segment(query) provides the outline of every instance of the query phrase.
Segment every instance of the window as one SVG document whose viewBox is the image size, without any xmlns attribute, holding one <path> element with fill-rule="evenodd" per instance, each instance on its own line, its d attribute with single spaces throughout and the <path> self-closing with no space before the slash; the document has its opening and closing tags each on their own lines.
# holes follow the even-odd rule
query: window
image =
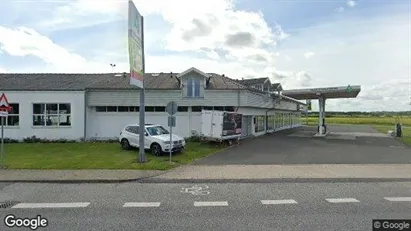
<svg viewBox="0 0 411 231">
<path fill-rule="evenodd" d="M 193 106 L 192 108 L 192 112 L 201 112 L 202 111 L 202 107 L 200 106 Z"/>
<path fill-rule="evenodd" d="M 166 108 L 164 107 L 155 107 L 155 112 L 165 112 L 166 110 Z"/>
<path fill-rule="evenodd" d="M 2 117 L 4 122 L 4 125 L 7 126 L 18 126 L 19 124 L 19 104 L 14 104 L 10 103 L 9 106 L 12 107 L 11 111 L 8 112 L 8 116 L 6 117 Z"/>
<path fill-rule="evenodd" d="M 184 106 L 179 106 L 178 108 L 178 112 L 188 112 L 188 107 Z"/>
<path fill-rule="evenodd" d="M 155 110 L 154 111 L 155 107 L 147 106 L 149 107 L 145 107 L 145 112 L 154 112 Z"/>
<path fill-rule="evenodd" d="M 230 106 L 226 106 L 224 107 L 225 111 L 234 112 L 235 111 L 234 107 Z"/>
<path fill-rule="evenodd" d="M 139 107 L 133 106 L 97 106 L 96 108 L 96 112 L 137 112 L 139 111 Z"/>
<path fill-rule="evenodd" d="M 137 126 L 129 126 L 124 129 L 128 132 L 134 133 L 135 134 L 139 134 L 139 127 Z"/>
<path fill-rule="evenodd" d="M 274 122 L 275 117 L 273 115 L 269 115 L 268 117 L 267 115 L 267 129 L 269 130 L 273 130 L 274 128 L 274 124 L 275 120 Z"/>
<path fill-rule="evenodd" d="M 161 126 L 157 126 L 153 127 L 148 127 L 146 128 L 150 136 L 161 135 L 165 134 L 169 134 L 169 133 L 166 129 Z"/>
<path fill-rule="evenodd" d="M 265 130 L 265 116 L 255 116 L 255 132 L 260 132 Z"/>
<path fill-rule="evenodd" d="M 36 126 L 71 126 L 71 103 L 56 104 L 58 103 L 50 104 L 41 104 L 35 103 L 37 104 L 33 104 L 33 125 Z"/>
<path fill-rule="evenodd" d="M 200 97 L 200 88 L 201 86 L 200 79 L 191 78 L 193 79 L 187 79 L 187 97 Z"/>
<path fill-rule="evenodd" d="M 219 111 L 224 111 L 224 107 L 216 106 L 215 105 L 214 110 Z"/>
</svg>

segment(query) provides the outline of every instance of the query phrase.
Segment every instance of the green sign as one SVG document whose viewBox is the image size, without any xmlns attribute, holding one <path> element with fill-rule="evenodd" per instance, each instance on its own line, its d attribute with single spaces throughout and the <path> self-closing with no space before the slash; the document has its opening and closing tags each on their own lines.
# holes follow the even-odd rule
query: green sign
<svg viewBox="0 0 411 231">
<path fill-rule="evenodd" d="M 349 92 L 347 93 L 352 92 L 352 88 L 349 84 L 346 89 L 346 92 Z"/>
</svg>

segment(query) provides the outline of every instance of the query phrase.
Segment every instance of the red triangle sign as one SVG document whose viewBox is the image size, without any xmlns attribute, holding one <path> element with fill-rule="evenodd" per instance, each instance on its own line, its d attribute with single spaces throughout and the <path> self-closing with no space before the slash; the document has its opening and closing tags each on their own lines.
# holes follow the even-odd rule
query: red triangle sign
<svg viewBox="0 0 411 231">
<path fill-rule="evenodd" d="M 9 110 L 7 111 L 11 110 L 11 107 L 10 107 L 7 99 L 5 94 L 3 93 L 0 98 L 0 110 Z"/>
</svg>

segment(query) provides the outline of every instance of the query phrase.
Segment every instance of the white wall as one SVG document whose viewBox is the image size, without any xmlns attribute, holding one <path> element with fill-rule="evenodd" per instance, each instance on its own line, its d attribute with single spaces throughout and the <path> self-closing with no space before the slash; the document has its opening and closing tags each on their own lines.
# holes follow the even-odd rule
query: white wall
<svg viewBox="0 0 411 231">
<path fill-rule="evenodd" d="M 123 127 L 129 124 L 139 124 L 139 112 L 96 112 L 94 107 L 90 107 L 88 110 L 89 114 L 88 115 L 87 134 L 87 138 L 98 139 L 117 138 Z M 173 132 L 181 136 L 187 137 L 191 136 L 191 130 L 196 130 L 200 133 L 201 125 L 200 123 L 201 119 L 201 113 L 192 113 L 190 117 L 189 112 L 178 112 L 176 115 L 176 127 L 173 128 Z M 169 131 L 168 122 L 168 113 L 164 112 L 145 112 L 145 123 L 150 123 L 163 125 Z"/>
<path fill-rule="evenodd" d="M 13 91 L 7 92 L 6 90 L 5 94 L 10 104 L 15 103 L 19 103 L 19 126 L 15 127 L 9 126 L 11 127 L 5 126 L 5 132 L 4 130 L 5 137 L 16 139 L 22 139 L 28 137 L 35 136 L 40 138 L 55 139 L 80 139 L 84 137 L 84 92 L 82 91 L 71 92 L 67 91 L 53 92 L 45 91 Z M 33 103 L 71 103 L 71 126 L 67 127 L 33 127 Z"/>
</svg>

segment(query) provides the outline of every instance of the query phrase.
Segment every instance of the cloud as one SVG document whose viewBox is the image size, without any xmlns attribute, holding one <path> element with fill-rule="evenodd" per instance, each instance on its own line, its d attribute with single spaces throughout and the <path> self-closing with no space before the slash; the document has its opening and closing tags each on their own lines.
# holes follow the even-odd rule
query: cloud
<svg viewBox="0 0 411 231">
<path fill-rule="evenodd" d="M 344 12 L 345 8 L 343 7 L 339 7 L 335 9 L 335 11 L 340 12 Z"/>
<path fill-rule="evenodd" d="M 0 73 L 7 73 L 7 70 L 1 67 L 0 68 Z"/>
<path fill-rule="evenodd" d="M 357 3 L 353 0 L 348 0 L 347 2 L 347 6 L 352 7 L 354 7 L 356 4 Z"/>
<path fill-rule="evenodd" d="M 312 86 L 312 83 L 313 77 L 305 71 L 300 71 L 296 72 L 290 71 L 279 71 L 275 70 L 271 78 L 270 78 L 273 83 L 277 83 L 277 82 L 281 83 L 284 89 L 292 89 L 304 87 L 308 87 Z"/>
<path fill-rule="evenodd" d="M 87 60 L 83 57 L 75 53 L 73 53 L 60 46 L 47 37 L 30 28 L 22 27 L 15 29 L 11 29 L 6 27 L 0 26 L 0 46 L 3 52 L 9 55 L 22 57 L 27 56 L 34 56 L 44 61 L 48 70 L 51 70 L 61 72 L 84 72 L 95 71 L 101 68 L 101 64 L 96 63 Z M 105 68 L 100 69 L 104 70 Z"/>
<path fill-rule="evenodd" d="M 305 54 L 304 52 L 304 56 L 307 60 L 308 59 L 314 56 L 316 54 L 313 52 L 306 52 Z"/>
</svg>

